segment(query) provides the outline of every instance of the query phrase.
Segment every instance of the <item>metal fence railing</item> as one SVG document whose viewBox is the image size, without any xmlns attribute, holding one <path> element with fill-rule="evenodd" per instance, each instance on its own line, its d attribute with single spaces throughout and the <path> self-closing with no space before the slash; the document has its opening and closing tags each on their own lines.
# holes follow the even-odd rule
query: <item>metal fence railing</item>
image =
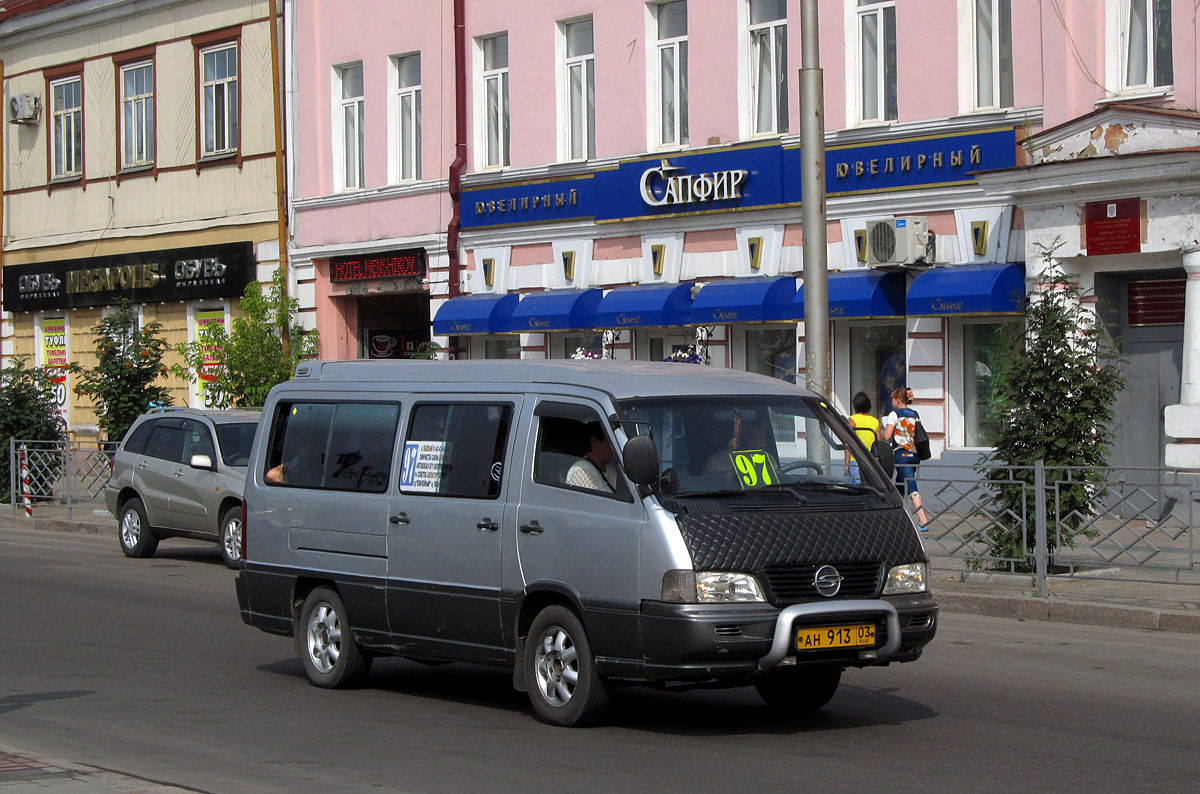
<svg viewBox="0 0 1200 794">
<path fill-rule="evenodd" d="M 112 459 L 119 442 L 88 442 L 68 441 L 56 442 L 9 439 L 9 501 L 14 516 L 20 509 L 30 510 L 39 505 L 65 505 L 68 519 L 72 518 L 73 507 L 85 503 L 94 503 L 101 495 L 112 471 Z"/>
<path fill-rule="evenodd" d="M 931 520 L 923 539 L 934 568 L 1030 571 L 1040 595 L 1045 595 L 1048 577 L 1102 576 L 1112 580 L 1200 585 L 1200 551 L 1197 547 L 1197 503 L 1200 498 L 1200 474 L 1167 469 L 1106 469 L 1082 467 L 988 467 L 989 477 L 970 469 L 924 464 L 919 469 L 919 489 Z M 1017 540 L 1005 548 L 994 541 L 1003 536 Z"/>
</svg>

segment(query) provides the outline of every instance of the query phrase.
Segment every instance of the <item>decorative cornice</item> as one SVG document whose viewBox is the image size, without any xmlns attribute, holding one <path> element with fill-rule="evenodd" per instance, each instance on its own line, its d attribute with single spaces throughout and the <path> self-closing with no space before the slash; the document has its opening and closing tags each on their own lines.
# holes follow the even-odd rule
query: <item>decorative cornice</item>
<svg viewBox="0 0 1200 794">
<path fill-rule="evenodd" d="M 440 179 L 394 185 L 387 185 L 369 189 L 353 190 L 318 196 L 292 199 L 291 204 L 292 208 L 299 212 L 365 204 L 431 194 L 444 194 L 449 190 L 448 179 Z"/>
</svg>

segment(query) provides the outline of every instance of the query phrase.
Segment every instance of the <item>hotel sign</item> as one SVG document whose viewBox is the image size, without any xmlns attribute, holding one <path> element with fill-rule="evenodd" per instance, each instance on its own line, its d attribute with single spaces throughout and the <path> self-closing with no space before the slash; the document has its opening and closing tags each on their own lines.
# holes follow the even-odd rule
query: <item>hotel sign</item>
<svg viewBox="0 0 1200 794">
<path fill-rule="evenodd" d="M 255 263 L 252 242 L 245 242 L 37 263 L 4 267 L 3 307 L 11 311 L 36 311 L 110 305 L 124 299 L 136 303 L 240 297 L 250 280 Z"/>
</svg>

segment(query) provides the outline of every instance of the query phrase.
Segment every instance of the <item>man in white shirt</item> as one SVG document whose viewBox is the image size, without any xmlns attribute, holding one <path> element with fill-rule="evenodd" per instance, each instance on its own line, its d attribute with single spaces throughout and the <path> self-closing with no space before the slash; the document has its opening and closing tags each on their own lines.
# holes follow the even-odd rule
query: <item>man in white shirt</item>
<svg viewBox="0 0 1200 794">
<path fill-rule="evenodd" d="M 609 466 L 615 458 L 613 448 L 599 424 L 594 421 L 587 424 L 588 441 L 589 447 L 582 458 L 571 466 L 566 475 L 566 483 L 571 486 L 613 494 L 617 481 L 617 474 L 615 468 Z"/>
</svg>

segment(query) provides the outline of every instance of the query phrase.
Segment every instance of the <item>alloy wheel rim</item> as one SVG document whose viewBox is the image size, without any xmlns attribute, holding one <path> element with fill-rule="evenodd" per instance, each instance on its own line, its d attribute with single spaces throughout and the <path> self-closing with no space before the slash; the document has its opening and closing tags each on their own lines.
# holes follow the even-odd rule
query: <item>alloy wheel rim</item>
<svg viewBox="0 0 1200 794">
<path fill-rule="evenodd" d="M 126 548 L 132 549 L 137 546 L 141 534 L 140 517 L 134 510 L 127 510 L 122 518 L 121 527 L 121 539 Z"/>
<path fill-rule="evenodd" d="M 578 653 L 574 642 L 568 633 L 560 627 L 551 627 L 544 632 L 538 642 L 535 660 L 535 669 L 539 690 L 545 700 L 553 706 L 560 707 L 567 705 L 575 693 L 579 677 Z"/>
<path fill-rule="evenodd" d="M 342 636 L 339 616 L 330 604 L 322 602 L 314 610 L 308 624 L 307 643 L 310 661 L 320 673 L 330 673 L 334 668 L 338 661 Z"/>
<path fill-rule="evenodd" d="M 237 519 L 233 519 L 226 524 L 223 536 L 223 543 L 227 557 L 231 560 L 236 561 L 240 559 L 240 551 L 242 528 L 241 521 Z"/>
</svg>

